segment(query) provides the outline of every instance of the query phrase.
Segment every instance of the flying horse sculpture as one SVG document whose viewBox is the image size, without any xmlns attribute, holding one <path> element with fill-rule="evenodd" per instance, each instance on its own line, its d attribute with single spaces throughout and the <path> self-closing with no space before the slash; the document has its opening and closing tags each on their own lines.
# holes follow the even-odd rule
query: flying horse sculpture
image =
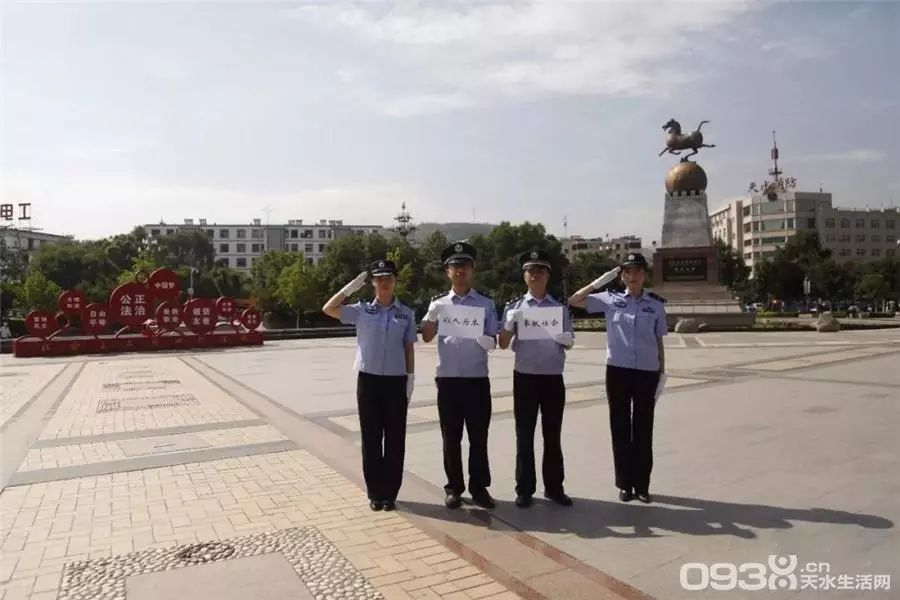
<svg viewBox="0 0 900 600">
<path fill-rule="evenodd" d="M 688 162 L 689 157 L 697 154 L 700 148 L 716 147 L 714 144 L 704 144 L 701 129 L 704 124 L 710 122 L 705 120 L 700 122 L 696 130 L 687 134 L 682 134 L 681 124 L 674 119 L 671 119 L 661 128 L 668 131 L 666 142 L 666 147 L 658 154 L 661 156 L 667 152 L 676 155 L 680 155 L 681 151 L 691 149 L 691 153 L 681 158 L 681 162 Z"/>
</svg>

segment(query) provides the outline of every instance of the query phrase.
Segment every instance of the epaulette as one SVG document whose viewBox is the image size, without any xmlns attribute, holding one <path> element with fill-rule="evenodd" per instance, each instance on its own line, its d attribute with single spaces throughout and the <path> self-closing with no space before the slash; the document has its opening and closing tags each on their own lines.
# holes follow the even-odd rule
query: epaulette
<svg viewBox="0 0 900 600">
<path fill-rule="evenodd" d="M 524 298 L 524 294 L 519 296 L 507 302 L 506 306 L 509 306 L 518 302 Z"/>
<path fill-rule="evenodd" d="M 649 297 L 654 299 L 662 303 L 666 303 L 667 301 L 665 298 L 651 291 L 648 291 L 647 294 Z"/>
<path fill-rule="evenodd" d="M 433 301 L 438 299 L 447 295 L 447 292 L 442 292 L 432 296 L 430 300 Z"/>
<path fill-rule="evenodd" d="M 478 289 L 475 289 L 476 292 L 482 296 L 483 296 L 489 299 L 493 300 L 491 296 L 485 293 Z"/>
</svg>

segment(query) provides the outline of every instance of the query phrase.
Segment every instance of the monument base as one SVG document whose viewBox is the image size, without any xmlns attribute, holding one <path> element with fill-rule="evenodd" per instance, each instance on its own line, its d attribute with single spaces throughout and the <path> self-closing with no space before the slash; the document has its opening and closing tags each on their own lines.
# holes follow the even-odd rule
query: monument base
<svg viewBox="0 0 900 600">
<path fill-rule="evenodd" d="M 667 299 L 666 309 L 668 325 L 672 328 L 681 319 L 691 318 L 707 323 L 709 329 L 716 329 L 753 326 L 755 314 L 743 311 L 740 304 L 725 287 L 718 284 L 717 253 L 715 246 L 699 247 L 661 248 L 654 254 L 653 291 Z"/>
</svg>

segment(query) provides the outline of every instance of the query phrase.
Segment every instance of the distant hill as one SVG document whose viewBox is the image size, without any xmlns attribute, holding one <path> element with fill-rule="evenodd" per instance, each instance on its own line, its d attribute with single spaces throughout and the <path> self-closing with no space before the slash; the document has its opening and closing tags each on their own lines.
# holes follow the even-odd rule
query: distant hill
<svg viewBox="0 0 900 600">
<path fill-rule="evenodd" d="M 428 238 L 435 231 L 442 231 L 450 241 L 466 239 L 476 234 L 482 234 L 487 235 L 497 226 L 493 224 L 483 223 L 420 223 L 414 234 L 414 239 L 421 242 Z"/>
</svg>

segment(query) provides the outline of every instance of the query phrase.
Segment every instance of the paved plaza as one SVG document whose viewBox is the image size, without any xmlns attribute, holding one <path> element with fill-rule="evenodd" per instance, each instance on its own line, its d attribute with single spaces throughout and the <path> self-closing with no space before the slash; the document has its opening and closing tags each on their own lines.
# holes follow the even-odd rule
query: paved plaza
<svg viewBox="0 0 900 600">
<path fill-rule="evenodd" d="M 567 490 L 576 504 L 568 509 L 539 500 L 527 511 L 514 507 L 513 353 L 499 350 L 490 354 L 493 401 L 490 452 L 496 510 L 448 510 L 442 505 L 444 480 L 434 382 L 435 344 L 417 344 L 417 384 L 409 414 L 405 477 L 396 512 L 370 512 L 362 486 L 352 338 L 280 341 L 249 349 L 46 359 L 1 358 L 0 367 L 0 600 L 249 598 L 513 600 L 680 598 L 899 598 L 900 498 L 900 329 L 818 334 L 814 332 L 671 334 L 665 339 L 669 385 L 656 411 L 653 505 L 616 500 L 604 383 L 604 334 L 579 334 L 566 366 L 567 407 L 563 429 Z M 683 564 L 768 563 L 770 555 L 797 556 L 796 591 L 685 589 L 680 582 Z M 810 575 L 809 563 L 827 563 L 834 588 L 810 589 L 827 578 Z M 689 570 L 696 584 L 702 565 Z"/>
</svg>

